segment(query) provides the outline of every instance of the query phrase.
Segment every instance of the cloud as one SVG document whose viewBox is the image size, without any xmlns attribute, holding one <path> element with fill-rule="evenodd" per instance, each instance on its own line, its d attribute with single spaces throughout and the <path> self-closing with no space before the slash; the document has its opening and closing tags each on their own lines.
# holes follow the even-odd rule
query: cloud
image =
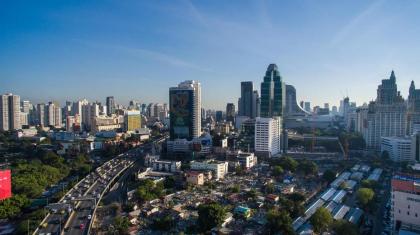
<svg viewBox="0 0 420 235">
<path fill-rule="evenodd" d="M 377 0 L 370 4 L 367 8 L 357 15 L 348 23 L 335 34 L 331 41 L 331 45 L 333 46 L 337 46 L 339 44 L 348 37 L 351 32 L 356 30 L 356 27 L 364 20 L 368 17 L 375 11 L 383 4 L 385 0 Z"/>
<path fill-rule="evenodd" d="M 211 72 L 212 70 L 208 68 L 205 68 L 171 55 L 157 51 L 140 48 L 126 46 L 115 44 L 110 44 L 98 42 L 94 42 L 80 39 L 74 39 L 72 40 L 87 46 L 99 48 L 104 49 L 114 50 L 118 52 L 137 57 L 146 58 L 160 62 L 169 65 L 177 67 L 184 68 L 192 69 L 205 72 Z"/>
</svg>

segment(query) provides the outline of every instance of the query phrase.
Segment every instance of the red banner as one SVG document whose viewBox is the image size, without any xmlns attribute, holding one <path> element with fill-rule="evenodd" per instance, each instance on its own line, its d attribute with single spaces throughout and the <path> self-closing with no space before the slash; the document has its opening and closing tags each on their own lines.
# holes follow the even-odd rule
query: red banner
<svg viewBox="0 0 420 235">
<path fill-rule="evenodd" d="M 9 170 L 0 170 L 0 200 L 6 199 L 11 197 L 12 196 L 11 185 L 11 171 Z"/>
</svg>

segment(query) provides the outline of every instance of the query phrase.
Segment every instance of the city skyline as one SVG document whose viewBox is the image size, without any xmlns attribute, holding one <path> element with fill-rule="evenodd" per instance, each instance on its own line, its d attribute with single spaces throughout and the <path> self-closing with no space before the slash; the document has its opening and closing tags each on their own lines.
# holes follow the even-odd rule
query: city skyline
<svg viewBox="0 0 420 235">
<path fill-rule="evenodd" d="M 267 64 L 276 63 L 285 83 L 295 86 L 298 101 L 310 101 L 312 106 L 328 103 L 338 106 L 341 99 L 347 95 L 359 105 L 374 99 L 378 81 L 388 78 L 391 70 L 395 71 L 399 88 L 403 97 L 407 98 L 411 80 L 417 81 L 420 70 L 416 64 L 419 50 L 416 44 L 419 34 L 415 24 L 419 2 L 412 1 L 402 6 L 395 2 L 383 1 L 340 3 L 332 2 L 321 4 L 304 1 L 291 3 L 261 2 L 241 2 L 241 11 L 236 11 L 236 2 L 214 4 L 182 1 L 174 3 L 133 3 L 110 2 L 106 4 L 75 2 L 71 5 L 51 2 L 42 6 L 27 4 L 7 3 L 0 11 L 0 28 L 3 32 L 0 38 L 0 93 L 20 94 L 22 100 L 30 100 L 35 103 L 57 100 L 63 104 L 65 100 L 73 101 L 84 98 L 104 102 L 106 96 L 114 96 L 117 104 L 126 104 L 133 98 L 145 103 L 154 102 L 168 102 L 167 88 L 176 85 L 179 80 L 198 80 L 202 84 L 203 107 L 224 110 L 226 103 L 237 103 L 241 81 L 253 81 L 259 91 Z M 288 21 L 283 21 L 279 15 L 287 17 Z"/>
</svg>

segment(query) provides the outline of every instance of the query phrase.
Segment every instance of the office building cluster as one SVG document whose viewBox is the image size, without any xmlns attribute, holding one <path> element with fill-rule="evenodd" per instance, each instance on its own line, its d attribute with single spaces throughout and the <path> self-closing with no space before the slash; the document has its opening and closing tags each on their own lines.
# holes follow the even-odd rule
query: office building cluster
<svg viewBox="0 0 420 235">
<path fill-rule="evenodd" d="M 135 132 L 146 126 L 151 126 L 158 122 L 165 126 L 169 125 L 169 109 L 167 104 L 156 103 L 144 104 L 132 100 L 127 107 L 116 104 L 115 100 L 113 96 L 106 97 L 106 102 L 104 106 L 101 102 L 90 102 L 86 99 L 79 100 L 74 102 L 68 101 L 62 107 L 58 101 L 52 101 L 45 103 L 32 104 L 30 101 L 26 100 L 21 101 L 20 96 L 12 94 L 5 94 L 1 96 L 0 105 L 0 130 L 5 131 L 22 130 L 26 133 L 32 127 L 46 128 L 76 133 L 88 132 L 95 133 L 105 131 Z"/>
</svg>

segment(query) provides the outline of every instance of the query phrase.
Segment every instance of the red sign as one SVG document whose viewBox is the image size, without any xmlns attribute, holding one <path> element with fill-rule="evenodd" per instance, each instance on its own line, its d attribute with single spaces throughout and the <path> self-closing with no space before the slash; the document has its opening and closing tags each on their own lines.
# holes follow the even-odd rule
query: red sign
<svg viewBox="0 0 420 235">
<path fill-rule="evenodd" d="M 11 197 L 12 196 L 11 185 L 11 171 L 9 170 L 0 170 L 0 200 L 6 199 Z"/>
</svg>

